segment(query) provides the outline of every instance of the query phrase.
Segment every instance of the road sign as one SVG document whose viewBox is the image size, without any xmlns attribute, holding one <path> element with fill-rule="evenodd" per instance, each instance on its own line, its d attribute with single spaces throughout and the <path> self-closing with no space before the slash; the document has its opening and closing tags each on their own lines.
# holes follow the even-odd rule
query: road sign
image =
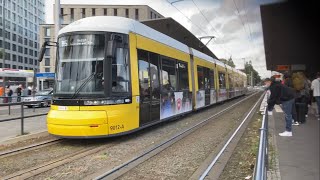
<svg viewBox="0 0 320 180">
<path fill-rule="evenodd" d="M 55 78 L 55 73 L 36 73 L 36 77 L 39 78 Z"/>
</svg>

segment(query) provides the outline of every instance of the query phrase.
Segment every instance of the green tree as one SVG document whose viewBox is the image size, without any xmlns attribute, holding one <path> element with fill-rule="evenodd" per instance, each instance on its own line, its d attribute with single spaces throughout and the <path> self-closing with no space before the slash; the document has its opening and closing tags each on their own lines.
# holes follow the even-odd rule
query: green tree
<svg viewBox="0 0 320 180">
<path fill-rule="evenodd" d="M 235 65 L 233 61 L 231 55 L 230 58 L 228 60 L 223 58 L 220 59 L 220 61 L 234 68 L 235 68 Z"/>
<path fill-rule="evenodd" d="M 244 71 L 247 75 L 247 81 L 249 85 L 251 81 L 251 73 L 252 71 L 253 79 L 253 85 L 255 85 L 261 82 L 261 78 L 258 72 L 253 68 L 252 63 L 251 61 L 247 62 L 245 64 L 245 69 Z"/>
</svg>

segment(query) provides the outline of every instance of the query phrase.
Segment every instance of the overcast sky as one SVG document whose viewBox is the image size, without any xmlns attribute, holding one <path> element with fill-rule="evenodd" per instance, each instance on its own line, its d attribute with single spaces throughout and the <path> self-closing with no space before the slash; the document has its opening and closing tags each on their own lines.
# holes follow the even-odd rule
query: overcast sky
<svg viewBox="0 0 320 180">
<path fill-rule="evenodd" d="M 265 4 L 280 1 L 278 0 L 192 0 L 186 0 L 174 3 L 172 4 L 183 13 L 181 13 L 174 8 L 169 2 L 173 2 L 178 0 L 103 0 L 61 0 L 61 4 L 96 4 L 119 5 L 148 5 L 161 14 L 166 17 L 171 17 L 181 24 L 198 37 L 205 36 L 215 36 L 216 38 L 207 45 L 218 58 L 229 58 L 231 55 L 237 68 L 242 69 L 245 61 L 251 60 L 254 67 L 262 77 L 267 77 L 271 75 L 266 69 L 265 54 L 264 49 L 260 10 L 259 8 L 260 4 Z M 46 0 L 46 23 L 53 23 L 53 6 L 54 0 Z M 199 12 L 198 8 L 201 10 L 202 14 Z M 205 38 L 202 42 L 206 43 Z"/>
</svg>

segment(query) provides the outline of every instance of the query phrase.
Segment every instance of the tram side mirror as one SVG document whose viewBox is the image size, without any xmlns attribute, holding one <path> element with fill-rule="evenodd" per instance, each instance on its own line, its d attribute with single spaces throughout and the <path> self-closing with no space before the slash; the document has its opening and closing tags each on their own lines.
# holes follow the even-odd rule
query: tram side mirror
<svg viewBox="0 0 320 180">
<path fill-rule="evenodd" d="M 107 52 L 106 53 L 107 57 L 112 58 L 116 57 L 115 56 L 116 46 L 116 41 L 112 40 L 110 40 L 109 42 L 108 40 Z"/>
<path fill-rule="evenodd" d="M 46 45 L 47 47 L 48 43 L 46 40 L 42 45 L 41 49 L 38 56 L 38 62 L 41 62 L 44 56 L 46 49 Z"/>
</svg>

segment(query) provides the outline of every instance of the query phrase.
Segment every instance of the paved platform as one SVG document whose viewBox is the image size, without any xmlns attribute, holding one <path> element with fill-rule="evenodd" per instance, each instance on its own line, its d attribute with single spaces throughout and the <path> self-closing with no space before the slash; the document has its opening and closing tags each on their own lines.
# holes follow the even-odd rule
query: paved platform
<svg viewBox="0 0 320 180">
<path fill-rule="evenodd" d="M 277 134 L 285 130 L 285 126 L 284 115 L 280 108 L 275 108 L 273 115 L 269 117 L 270 123 L 274 123 L 275 129 L 274 131 L 275 135 L 276 147 L 278 155 L 280 171 L 280 175 L 282 180 L 319 180 L 319 135 L 320 123 L 315 116 L 315 107 L 311 107 L 309 111 L 309 116 L 307 119 L 306 123 L 299 126 L 293 126 L 293 137 L 281 137 Z"/>
</svg>

